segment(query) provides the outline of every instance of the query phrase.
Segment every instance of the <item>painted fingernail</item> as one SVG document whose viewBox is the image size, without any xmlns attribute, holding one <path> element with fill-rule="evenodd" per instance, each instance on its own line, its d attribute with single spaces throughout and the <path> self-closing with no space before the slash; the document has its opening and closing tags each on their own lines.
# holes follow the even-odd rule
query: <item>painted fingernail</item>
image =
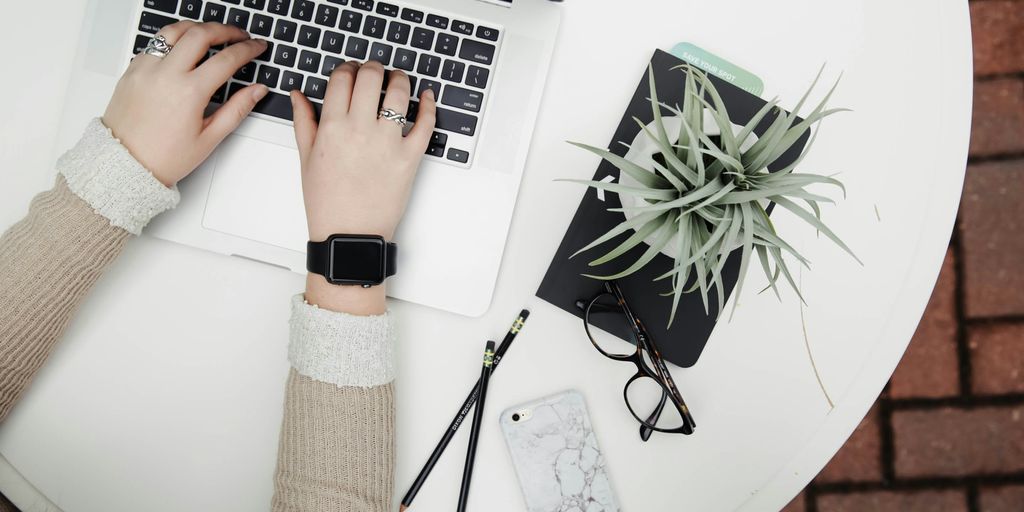
<svg viewBox="0 0 1024 512">
<path fill-rule="evenodd" d="M 252 95 L 254 101 L 258 102 L 264 98 L 268 94 L 269 90 L 266 85 L 260 84 L 253 90 Z"/>
</svg>

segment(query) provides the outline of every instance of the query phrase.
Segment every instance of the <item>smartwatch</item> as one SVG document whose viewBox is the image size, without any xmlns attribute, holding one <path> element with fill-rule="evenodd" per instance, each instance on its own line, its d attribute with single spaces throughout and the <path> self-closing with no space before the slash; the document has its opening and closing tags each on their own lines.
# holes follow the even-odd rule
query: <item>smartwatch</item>
<svg viewBox="0 0 1024 512">
<path fill-rule="evenodd" d="M 396 274 L 396 260 L 397 246 L 384 240 L 382 236 L 368 235 L 333 234 L 325 241 L 307 243 L 307 271 L 321 275 L 330 283 L 338 285 L 355 285 L 367 288 L 373 286 L 382 284 L 386 278 Z"/>
</svg>

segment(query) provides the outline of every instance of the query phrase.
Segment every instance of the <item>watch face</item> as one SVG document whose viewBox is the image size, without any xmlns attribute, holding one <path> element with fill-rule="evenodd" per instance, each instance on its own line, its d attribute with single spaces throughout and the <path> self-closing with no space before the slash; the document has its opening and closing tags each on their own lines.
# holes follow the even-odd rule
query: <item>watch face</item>
<svg viewBox="0 0 1024 512">
<path fill-rule="evenodd" d="M 385 243 L 381 237 L 337 237 L 332 239 L 329 280 L 336 283 L 375 284 L 383 283 L 385 277 Z"/>
</svg>

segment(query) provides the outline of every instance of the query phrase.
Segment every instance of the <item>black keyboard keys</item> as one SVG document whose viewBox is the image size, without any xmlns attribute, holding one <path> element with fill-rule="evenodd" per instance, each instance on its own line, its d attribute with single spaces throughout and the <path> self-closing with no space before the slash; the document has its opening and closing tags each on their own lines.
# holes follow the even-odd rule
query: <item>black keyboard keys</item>
<svg viewBox="0 0 1024 512">
<path fill-rule="evenodd" d="M 359 60 L 365 60 L 369 44 L 368 40 L 357 37 L 349 37 L 346 47 L 345 55 Z"/>
<path fill-rule="evenodd" d="M 326 31 L 320 48 L 326 51 L 337 54 L 341 54 L 343 50 L 344 35 L 333 31 Z"/>
<path fill-rule="evenodd" d="M 202 12 L 201 13 L 202 0 L 183 0 L 179 9 L 178 14 L 183 17 L 194 20 L 199 20 L 201 16 Z"/>
<path fill-rule="evenodd" d="M 441 63 L 441 58 L 437 56 L 426 54 L 421 54 L 417 70 L 418 74 L 434 77 L 438 75 L 439 70 Z"/>
<path fill-rule="evenodd" d="M 255 79 L 257 70 L 257 65 L 253 62 L 249 62 L 242 67 L 235 73 L 234 78 L 240 81 L 248 83 L 252 83 Z"/>
<path fill-rule="evenodd" d="M 175 11 L 177 0 L 144 0 L 144 6 L 147 8 L 161 11 L 173 14 Z"/>
<path fill-rule="evenodd" d="M 398 44 L 407 44 L 409 39 L 411 29 L 410 25 L 396 21 L 392 21 L 388 28 L 387 41 Z"/>
<path fill-rule="evenodd" d="M 329 6 L 331 5 L 321 4 L 317 9 L 315 20 L 316 23 L 320 25 L 333 28 L 336 25 L 340 11 L 339 7 Z"/>
<path fill-rule="evenodd" d="M 442 33 L 438 34 L 436 44 L 434 49 L 439 53 L 446 55 L 453 56 L 455 55 L 458 45 L 458 37 L 450 34 Z"/>
<path fill-rule="evenodd" d="M 383 38 L 385 33 L 387 21 L 384 19 L 379 17 L 368 15 L 366 19 L 362 33 L 367 36 L 379 39 Z"/>
<path fill-rule="evenodd" d="M 266 0 L 244 0 L 243 5 L 251 9 L 258 10 L 263 10 L 266 5 Z"/>
<path fill-rule="evenodd" d="M 297 24 L 288 20 L 280 19 L 277 22 L 273 38 L 288 42 L 294 42 L 297 29 Z"/>
<path fill-rule="evenodd" d="M 478 91 L 463 88 L 451 85 L 445 87 L 443 96 L 441 100 L 442 104 L 459 108 L 478 113 L 481 109 L 483 101 L 483 93 Z"/>
<path fill-rule="evenodd" d="M 304 21 L 311 21 L 314 14 L 315 6 L 313 2 L 306 0 L 296 0 L 292 10 L 291 17 Z"/>
<path fill-rule="evenodd" d="M 262 14 L 254 14 L 250 28 L 250 33 L 265 37 L 270 37 L 273 31 L 273 18 Z"/>
<path fill-rule="evenodd" d="M 374 42 L 371 47 L 369 56 L 369 60 L 380 62 L 383 66 L 389 66 L 393 49 L 390 45 Z"/>
<path fill-rule="evenodd" d="M 379 14 L 391 17 L 397 17 L 399 12 L 399 8 L 395 5 L 383 2 L 379 2 L 377 5 L 376 12 Z"/>
<path fill-rule="evenodd" d="M 425 89 L 431 89 L 434 93 L 435 100 L 440 98 L 441 84 L 435 81 L 426 79 L 421 79 L 419 87 L 416 94 L 416 97 L 420 97 Z"/>
<path fill-rule="evenodd" d="M 319 53 L 303 50 L 300 55 L 298 61 L 298 69 L 312 73 L 317 73 L 320 68 L 321 56 Z"/>
<path fill-rule="evenodd" d="M 143 10 L 138 28 L 142 32 L 154 34 L 165 26 L 177 22 L 176 19 L 168 17 L 145 11 Z"/>
<path fill-rule="evenodd" d="M 203 17 L 203 22 L 209 22 L 224 23 L 227 8 L 222 5 L 210 2 L 206 6 L 204 10 Z M 143 16 L 145 16 L 144 12 Z"/>
<path fill-rule="evenodd" d="M 267 65 L 260 65 L 258 71 L 256 81 L 270 88 L 276 88 L 278 84 L 280 73 L 280 69 Z"/>
<path fill-rule="evenodd" d="M 414 51 L 402 48 L 397 48 L 395 54 L 393 64 L 394 67 L 405 71 L 412 71 L 414 68 L 417 55 Z"/>
<path fill-rule="evenodd" d="M 299 30 L 297 42 L 302 45 L 312 48 L 316 48 L 320 42 L 321 29 L 307 25 L 302 25 Z"/>
<path fill-rule="evenodd" d="M 289 10 L 290 4 L 290 0 L 269 0 L 268 11 L 273 14 L 281 16 L 287 16 Z"/>
<path fill-rule="evenodd" d="M 424 15 L 422 11 L 417 10 L 408 8 L 402 8 L 401 19 L 415 23 L 422 23 Z"/>
<path fill-rule="evenodd" d="M 373 11 L 374 1 L 372 0 L 352 0 L 352 6 L 358 9 L 369 11 Z"/>
<path fill-rule="evenodd" d="M 459 55 L 462 59 L 487 65 L 491 64 L 494 56 L 495 46 L 490 44 L 468 39 L 463 41 Z"/>
<path fill-rule="evenodd" d="M 351 10 L 344 10 L 341 15 L 340 19 L 339 28 L 349 32 L 358 32 L 362 19 L 362 14 Z"/>
<path fill-rule="evenodd" d="M 478 26 L 476 30 L 476 37 L 492 41 L 497 41 L 498 37 L 498 31 L 495 29 L 483 26 Z"/>
<path fill-rule="evenodd" d="M 232 8 L 229 12 L 227 19 L 227 24 L 237 27 L 243 30 L 247 30 L 250 14 L 248 11 Z"/>
<path fill-rule="evenodd" d="M 301 90 L 303 82 L 303 77 L 301 74 L 289 71 L 285 71 L 282 76 L 280 88 L 286 92 L 298 89 Z"/>
<path fill-rule="evenodd" d="M 486 86 L 489 74 L 489 70 L 475 65 L 470 65 L 465 81 L 466 85 L 482 89 Z"/>
<path fill-rule="evenodd" d="M 454 148 L 448 148 L 447 158 L 450 160 L 462 163 L 467 163 L 469 156 L 468 152 Z"/>
<path fill-rule="evenodd" d="M 133 53 L 137 55 L 143 51 L 147 47 L 151 37 L 143 35 L 138 35 L 135 39 Z"/>
<path fill-rule="evenodd" d="M 413 29 L 411 44 L 413 47 L 425 50 L 429 50 L 432 48 L 434 36 L 434 31 L 419 27 Z"/>
<path fill-rule="evenodd" d="M 462 62 L 446 59 L 443 66 L 440 76 L 445 79 L 456 83 L 460 83 L 463 77 L 466 65 Z"/>
<path fill-rule="evenodd" d="M 256 57 L 256 60 L 260 60 L 268 62 L 272 60 L 274 49 L 274 43 L 267 40 L 267 46 L 263 53 Z"/>
<path fill-rule="evenodd" d="M 463 21 L 458 20 L 454 20 L 451 25 L 451 30 L 455 32 L 467 35 L 472 35 L 473 33 L 474 25 L 470 23 Z"/>
<path fill-rule="evenodd" d="M 293 115 L 290 96 L 273 92 L 269 92 L 265 98 L 256 104 L 254 111 L 255 112 L 291 121 L 293 120 Z"/>
<path fill-rule="evenodd" d="M 439 15 L 428 14 L 426 18 L 426 24 L 433 27 L 441 29 L 447 29 L 448 27 L 449 20 L 447 17 L 437 16 Z"/>
<path fill-rule="evenodd" d="M 287 45 L 282 44 L 277 46 L 275 51 L 274 62 L 276 64 L 287 67 L 293 67 L 296 63 L 298 49 Z"/>
<path fill-rule="evenodd" d="M 328 81 L 315 77 L 311 77 L 306 80 L 306 84 L 303 91 L 306 96 L 317 99 L 324 99 Z"/>
<path fill-rule="evenodd" d="M 471 115 L 441 107 L 437 107 L 436 112 L 436 116 L 437 120 L 436 125 L 438 129 L 466 135 L 470 136 L 474 135 L 477 123 L 477 118 Z"/>
<path fill-rule="evenodd" d="M 321 74 L 325 76 L 330 76 L 333 71 L 339 66 L 345 62 L 344 59 L 339 58 L 330 56 L 325 56 L 323 61 L 323 65 L 321 70 Z"/>
</svg>

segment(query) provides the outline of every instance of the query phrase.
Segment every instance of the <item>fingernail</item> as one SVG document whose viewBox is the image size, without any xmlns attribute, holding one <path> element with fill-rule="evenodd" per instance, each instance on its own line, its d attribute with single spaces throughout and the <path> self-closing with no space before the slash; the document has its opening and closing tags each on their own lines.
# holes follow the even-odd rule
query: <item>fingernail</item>
<svg viewBox="0 0 1024 512">
<path fill-rule="evenodd" d="M 265 46 L 269 43 L 268 42 L 266 39 L 259 38 L 257 38 L 253 40 Z"/>
<path fill-rule="evenodd" d="M 270 90 L 264 85 L 261 84 L 253 90 L 252 95 L 254 101 L 258 102 L 264 98 Z"/>
<path fill-rule="evenodd" d="M 436 98 L 433 90 L 431 89 L 425 89 L 425 94 L 429 95 L 430 99 L 436 101 Z"/>
</svg>

